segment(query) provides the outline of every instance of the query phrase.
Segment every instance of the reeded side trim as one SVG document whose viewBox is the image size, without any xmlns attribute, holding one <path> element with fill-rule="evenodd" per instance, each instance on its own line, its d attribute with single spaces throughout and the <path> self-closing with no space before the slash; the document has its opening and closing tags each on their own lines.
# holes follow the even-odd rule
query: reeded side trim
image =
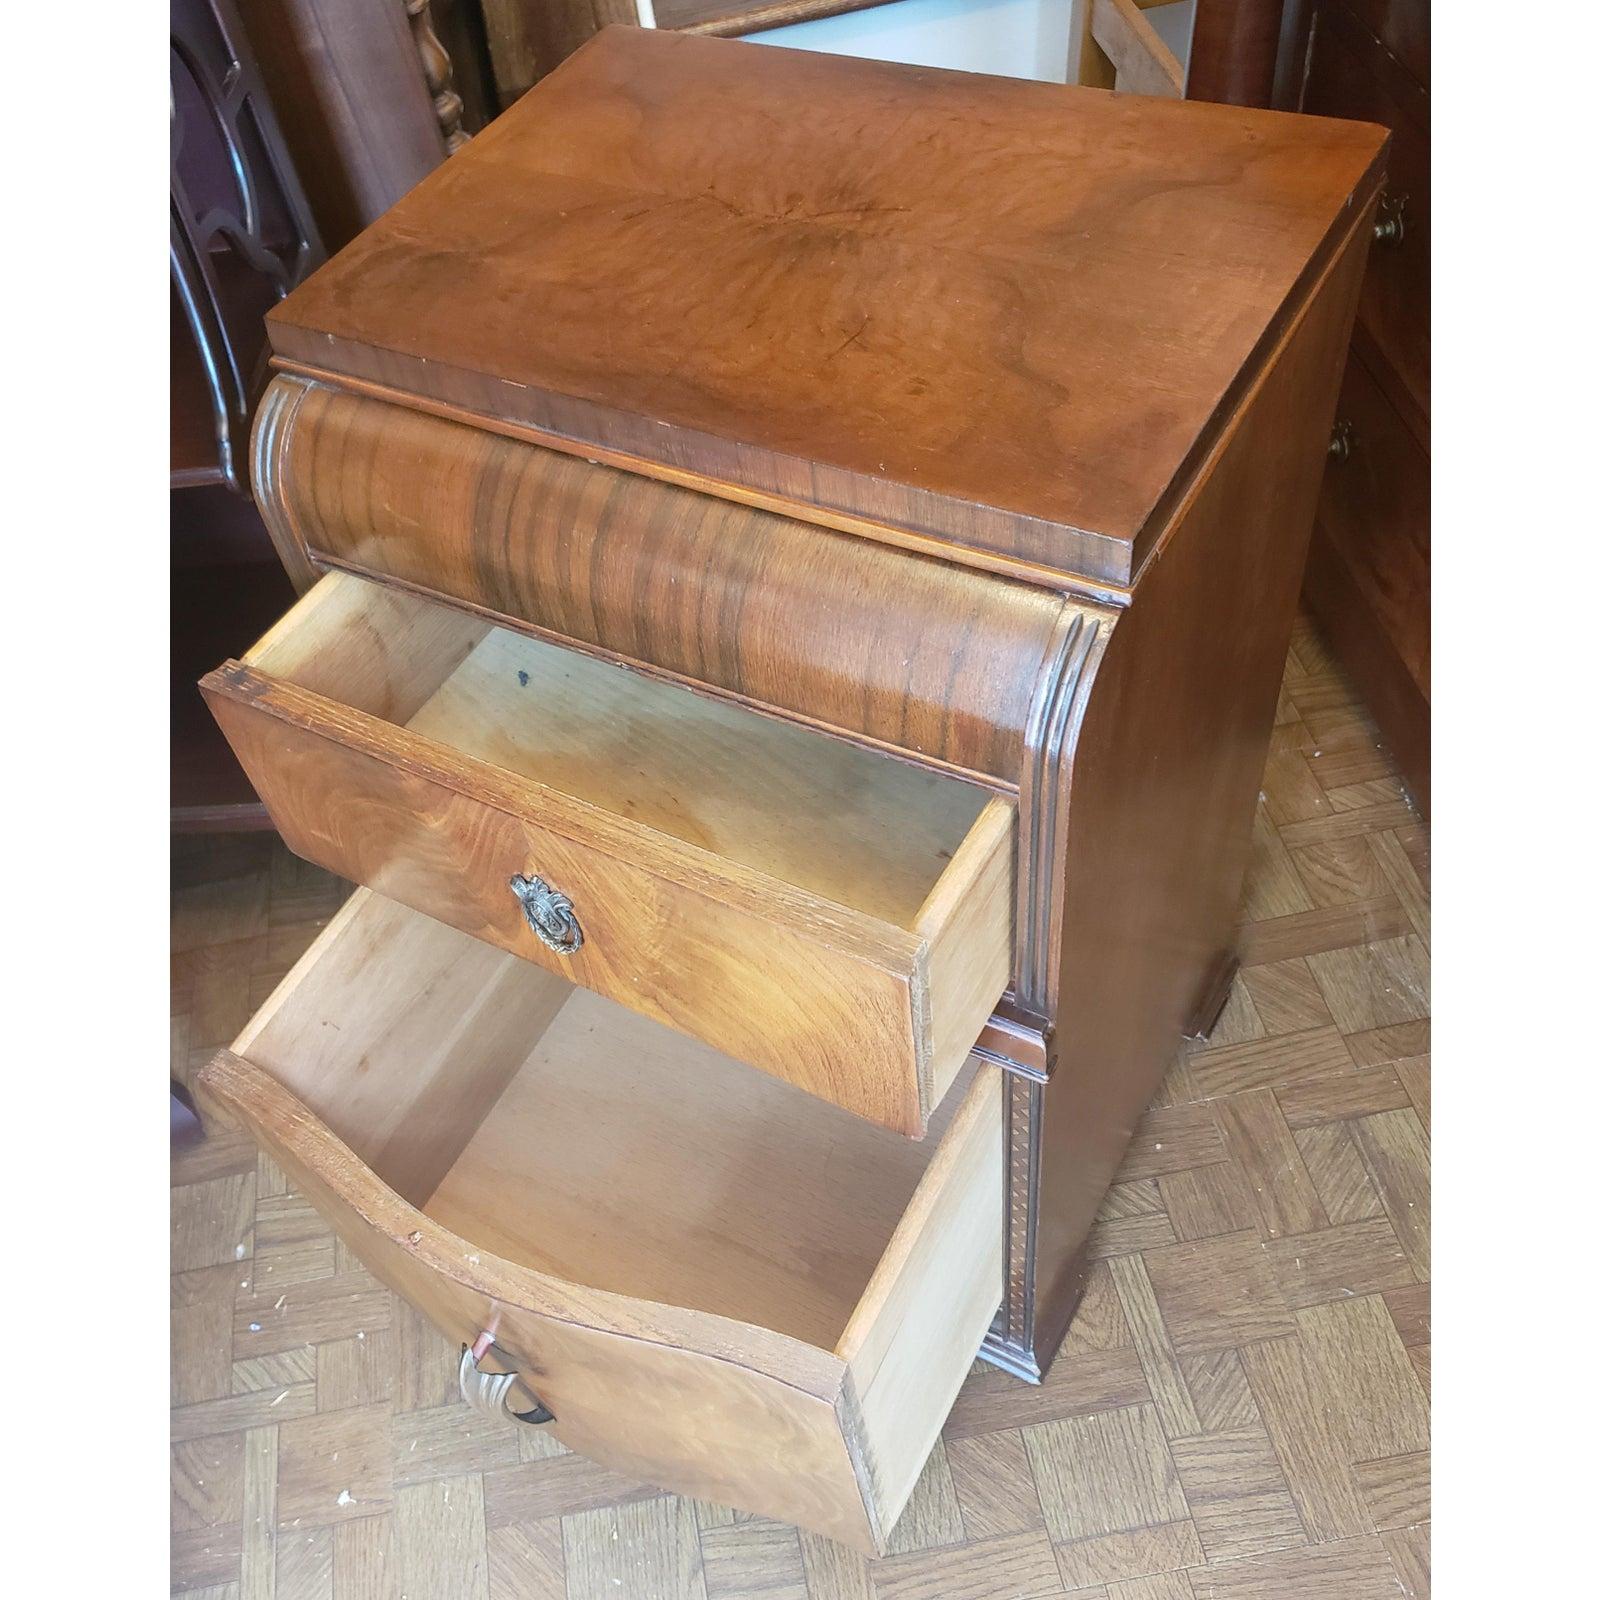
<svg viewBox="0 0 1600 1600">
<path fill-rule="evenodd" d="M 1115 615 L 1074 606 L 1064 612 L 1052 657 L 1030 708 L 1020 791 L 1020 844 L 1017 883 L 1016 1004 L 1022 1013 L 1043 1023 L 1054 1016 L 1059 984 L 1057 932 L 1066 792 L 1062 779 L 1088 702 L 1098 664 L 1115 623 Z"/>
<path fill-rule="evenodd" d="M 1003 1270 L 1004 1298 L 983 1348 L 984 1357 L 1034 1383 L 1041 1377 L 1033 1357 L 1037 1215 L 1042 1097 L 1045 1085 L 1009 1072 L 1003 1077 L 1006 1090 L 1005 1192 L 1006 1214 Z"/>
<path fill-rule="evenodd" d="M 1026 1381 L 1039 1382 L 1042 1376 L 1034 1348 L 1043 1099 L 1054 1064 L 1054 1023 L 1058 1001 L 1060 899 L 1063 882 L 1070 766 L 1099 665 L 1118 620 L 1117 613 L 1071 604 L 1063 612 L 1048 664 L 1030 708 L 1020 789 L 1014 992 L 1007 999 L 1009 1033 L 1036 1036 L 1041 1070 L 1025 1070 L 1033 1063 L 1007 1062 L 1004 1299 L 982 1351 L 985 1358 Z"/>
</svg>

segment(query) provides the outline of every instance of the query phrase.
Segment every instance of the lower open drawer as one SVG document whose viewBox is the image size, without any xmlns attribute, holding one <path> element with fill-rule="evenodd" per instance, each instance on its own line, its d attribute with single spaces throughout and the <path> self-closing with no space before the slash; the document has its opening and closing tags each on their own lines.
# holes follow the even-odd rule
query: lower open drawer
<svg viewBox="0 0 1600 1600">
<path fill-rule="evenodd" d="M 248 1127 L 371 1270 L 461 1344 L 493 1335 L 493 1360 L 554 1415 L 549 1425 L 572 1449 L 662 1487 L 796 1523 L 868 1550 L 879 1550 L 903 1507 L 997 1306 L 1001 1292 L 1002 1122 L 999 1070 L 970 1060 L 920 1143 L 911 1143 L 497 948 L 359 889 L 235 1042 L 201 1072 L 202 1096 Z"/>
</svg>

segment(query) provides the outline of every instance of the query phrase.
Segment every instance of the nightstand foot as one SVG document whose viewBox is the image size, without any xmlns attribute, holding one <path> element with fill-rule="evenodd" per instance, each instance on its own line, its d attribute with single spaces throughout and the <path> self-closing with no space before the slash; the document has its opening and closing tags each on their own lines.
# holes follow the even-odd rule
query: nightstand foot
<svg viewBox="0 0 1600 1600">
<path fill-rule="evenodd" d="M 1038 1362 L 1030 1341 L 1010 1340 L 991 1330 L 980 1349 L 979 1358 L 1026 1382 L 1036 1385 L 1041 1384 L 1044 1373 Z"/>
<path fill-rule="evenodd" d="M 1208 1040 L 1216 1026 L 1225 1007 L 1240 965 L 1237 953 L 1230 949 L 1219 960 L 1203 990 L 1201 999 L 1190 1022 L 1184 1029 L 1184 1039 L 1193 1042 L 1202 1043 Z"/>
</svg>

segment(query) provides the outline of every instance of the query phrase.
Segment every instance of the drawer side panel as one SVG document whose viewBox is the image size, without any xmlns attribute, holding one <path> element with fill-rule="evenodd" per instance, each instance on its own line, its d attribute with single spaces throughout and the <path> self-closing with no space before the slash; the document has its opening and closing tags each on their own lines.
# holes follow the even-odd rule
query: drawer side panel
<svg viewBox="0 0 1600 1600">
<path fill-rule="evenodd" d="M 848 1365 L 841 1401 L 847 1436 L 854 1439 L 873 1513 L 886 1536 L 901 1515 L 996 1312 L 1002 1293 L 1002 1243 L 1005 1210 L 1002 1099 L 1004 1076 L 998 1067 L 983 1065 L 838 1348 Z"/>
</svg>

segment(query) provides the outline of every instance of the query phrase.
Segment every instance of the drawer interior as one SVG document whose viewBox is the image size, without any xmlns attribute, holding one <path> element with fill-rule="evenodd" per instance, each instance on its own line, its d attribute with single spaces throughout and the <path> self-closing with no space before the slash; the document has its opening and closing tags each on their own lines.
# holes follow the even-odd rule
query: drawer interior
<svg viewBox="0 0 1600 1600">
<path fill-rule="evenodd" d="M 360 891 L 236 1042 L 235 1049 L 281 1081 L 401 1197 L 473 1246 L 576 1284 L 735 1319 L 839 1351 L 951 1122 L 984 1066 L 971 1059 L 921 1142 L 910 1142 L 532 965 L 367 891 Z"/>
<path fill-rule="evenodd" d="M 243 659 L 255 671 L 300 686 L 690 845 L 911 932 L 946 914 L 939 882 L 970 835 L 969 855 L 1009 843 L 1009 805 L 972 783 L 924 769 L 790 722 L 537 639 L 347 573 L 331 574 Z M 994 827 L 975 826 L 992 807 Z M 884 663 L 886 677 L 904 663 Z"/>
</svg>

